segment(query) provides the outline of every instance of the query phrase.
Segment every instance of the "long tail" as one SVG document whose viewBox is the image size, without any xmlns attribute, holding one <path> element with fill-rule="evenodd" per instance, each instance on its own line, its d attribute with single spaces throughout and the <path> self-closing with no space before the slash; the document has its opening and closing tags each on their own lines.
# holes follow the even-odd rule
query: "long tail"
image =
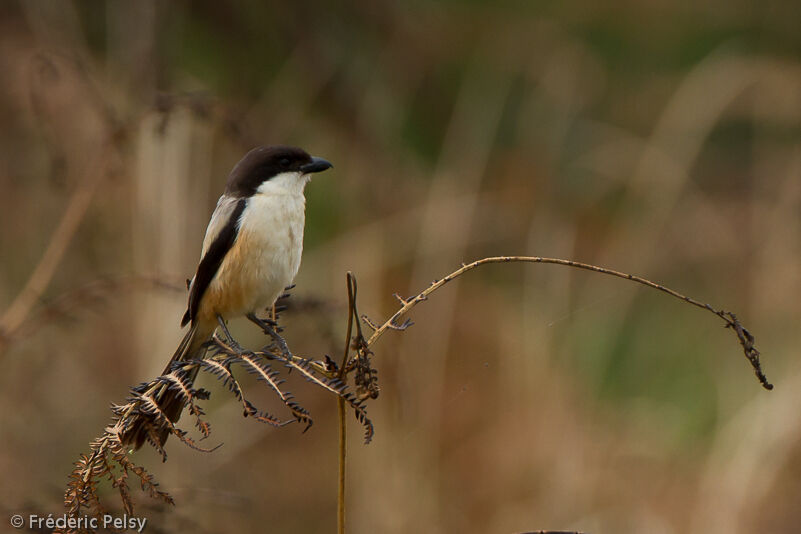
<svg viewBox="0 0 801 534">
<path fill-rule="evenodd" d="M 203 346 L 212 333 L 205 329 L 199 329 L 197 323 L 189 329 L 170 360 L 166 366 L 162 374 L 169 374 L 174 362 L 203 357 L 205 350 Z M 172 423 L 177 422 L 185 406 L 185 402 L 175 390 L 167 390 L 157 395 L 156 400 L 161 410 Z M 123 442 L 132 445 L 135 450 L 140 448 L 148 438 L 155 439 L 149 434 L 148 429 L 149 420 L 140 417 L 123 437 Z M 160 446 L 164 445 L 169 434 L 169 430 L 162 430 L 156 437 Z M 189 372 L 187 377 L 188 383 L 192 384 L 198 372 L 197 368 Z"/>
<path fill-rule="evenodd" d="M 199 355 L 202 345 L 208 340 L 209 334 L 203 335 L 202 332 L 199 336 L 198 325 L 196 322 L 187 332 L 170 360 L 167 364 L 162 374 L 168 374 L 174 362 L 192 359 Z"/>
</svg>

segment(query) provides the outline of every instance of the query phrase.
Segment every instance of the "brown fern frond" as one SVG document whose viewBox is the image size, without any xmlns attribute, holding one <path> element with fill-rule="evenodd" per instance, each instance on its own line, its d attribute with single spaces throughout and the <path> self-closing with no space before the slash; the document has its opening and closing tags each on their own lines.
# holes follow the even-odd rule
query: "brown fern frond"
<svg viewBox="0 0 801 534">
<path fill-rule="evenodd" d="M 374 427 L 372 422 L 367 415 L 366 409 L 363 404 L 363 400 L 361 400 L 351 393 L 348 393 L 341 396 L 349 406 L 354 410 L 354 414 L 357 420 L 364 428 L 364 443 L 369 444 L 372 440 L 374 436 Z"/>
<path fill-rule="evenodd" d="M 292 420 L 282 421 L 278 418 L 264 411 L 258 410 L 248 399 L 243 399 L 243 403 L 245 410 L 244 415 L 247 417 L 251 417 L 260 422 L 268 424 L 275 427 L 282 427 L 294 421 Z"/>
<path fill-rule="evenodd" d="M 219 380 L 222 385 L 239 400 L 241 401 L 243 397 L 242 391 L 240 385 L 231 372 L 228 364 L 213 358 L 209 358 L 204 360 L 195 360 L 202 371 L 206 371 Z"/>
<path fill-rule="evenodd" d="M 347 385 L 341 380 L 337 378 L 330 378 L 317 376 L 314 371 L 311 360 L 296 357 L 294 360 L 285 362 L 286 366 L 298 370 L 306 380 L 319 386 L 333 393 L 341 398 L 353 409 L 357 419 L 365 428 L 365 443 L 369 443 L 374 435 L 374 429 L 371 420 L 367 417 L 366 410 L 359 399 L 352 393 L 347 390 Z"/>
<path fill-rule="evenodd" d="M 201 417 L 206 415 L 204 410 L 193 399 L 188 402 L 187 407 L 189 414 L 195 418 L 195 426 L 201 433 L 203 437 L 200 439 L 205 439 L 209 437 L 211 433 L 211 425 Z"/>
<path fill-rule="evenodd" d="M 368 398 L 375 399 L 379 396 L 380 390 L 378 383 L 377 370 L 372 368 L 371 361 L 372 352 L 361 343 L 357 345 L 356 356 L 353 363 L 354 375 L 354 382 L 359 399 L 363 400 Z"/>
<path fill-rule="evenodd" d="M 369 398 L 376 399 L 381 391 L 378 384 L 377 370 L 372 368 L 371 360 L 374 355 L 365 339 L 361 326 L 361 320 L 375 331 L 380 328 L 369 320 L 366 315 L 362 315 L 360 322 L 354 293 L 354 298 L 352 304 L 353 316 L 355 320 L 356 334 L 352 339 L 351 346 L 356 355 L 351 362 L 348 370 L 354 371 L 354 382 L 359 400 L 363 401 Z M 396 328 L 400 330 L 404 330 L 413 323 L 407 320 L 402 328 Z M 396 298 L 408 304 L 408 299 L 402 299 L 395 293 Z M 353 282 L 355 289 L 355 278 Z"/>
<path fill-rule="evenodd" d="M 169 419 L 152 396 L 137 394 L 135 398 L 139 401 L 138 410 L 146 414 L 153 416 L 152 420 L 152 427 L 157 430 L 161 430 L 164 428 L 171 428 L 175 426 L 173 424 Z"/>
<path fill-rule="evenodd" d="M 327 390 L 336 395 L 341 395 L 347 386 L 340 378 L 332 378 L 317 376 L 314 370 L 313 363 L 311 360 L 296 357 L 296 358 L 284 362 L 286 367 L 298 370 L 303 377 L 308 381 L 322 388 Z"/>
<path fill-rule="evenodd" d="M 140 489 L 148 493 L 150 497 L 170 505 L 175 505 L 173 498 L 166 492 L 159 489 L 159 484 L 155 481 L 154 476 L 147 471 L 144 467 L 137 465 L 130 461 L 125 451 L 114 451 L 114 460 L 118 462 L 125 468 L 133 472 L 138 478 L 140 482 Z"/>
<path fill-rule="evenodd" d="M 152 475 L 142 467 L 135 464 L 129 459 L 128 454 L 120 439 L 122 425 L 117 424 L 106 428 L 103 435 L 91 443 L 92 454 L 82 454 L 69 475 L 68 484 L 65 494 L 65 504 L 68 516 L 77 519 L 87 512 L 93 517 L 99 518 L 107 513 L 98 496 L 98 486 L 101 479 L 108 478 L 113 488 L 117 488 L 125 513 L 133 514 L 134 508 L 129 485 L 129 473 L 132 472 L 139 478 L 142 489 L 155 498 L 169 504 L 174 504 L 171 495 L 160 490 Z M 89 528 L 87 532 L 94 532 Z"/>
<path fill-rule="evenodd" d="M 269 364 L 263 363 L 259 357 L 252 353 L 246 353 L 239 356 L 238 361 L 245 366 L 248 372 L 256 376 L 258 380 L 268 384 L 273 391 L 277 394 L 282 401 L 292 398 L 291 393 L 281 391 L 280 386 L 285 380 L 277 378 L 281 373 L 272 369 Z"/>
<path fill-rule="evenodd" d="M 212 358 L 200 361 L 199 364 L 202 370 L 206 370 L 219 379 L 222 383 L 243 405 L 245 417 L 250 417 L 273 426 L 280 427 L 288 423 L 264 411 L 259 410 L 249 401 L 245 398 L 242 387 L 231 371 L 231 364 L 243 362 L 242 355 L 236 352 L 219 352 L 218 354 L 224 356 L 222 361 Z M 290 402 L 291 397 L 279 390 L 279 396 L 285 404 L 291 408 L 294 415 L 297 410 Z M 300 412 L 306 412 L 301 409 Z"/>
<path fill-rule="evenodd" d="M 237 362 L 244 366 L 249 373 L 255 375 L 259 381 L 266 383 L 273 390 L 292 413 L 296 421 L 302 424 L 305 423 L 308 429 L 313 423 L 309 412 L 304 408 L 294 401 L 294 397 L 291 393 L 282 391 L 279 387 L 285 380 L 277 378 L 280 374 L 279 372 L 274 370 L 258 355 L 254 353 L 244 353 L 238 357 Z"/>
<path fill-rule="evenodd" d="M 169 388 L 177 393 L 183 402 L 188 402 L 195 396 L 195 392 L 191 386 L 190 380 L 186 373 L 179 370 L 173 370 L 166 375 L 159 377 L 169 384 Z"/>
<path fill-rule="evenodd" d="M 100 502 L 97 493 L 98 478 L 103 475 L 104 471 L 96 460 L 96 450 L 91 455 L 81 454 L 79 460 L 75 462 L 74 467 L 68 478 L 68 485 L 65 494 L 65 505 L 69 515 L 75 517 L 79 516 L 82 510 L 86 509 L 94 516 L 100 516 L 106 513 Z"/>
</svg>

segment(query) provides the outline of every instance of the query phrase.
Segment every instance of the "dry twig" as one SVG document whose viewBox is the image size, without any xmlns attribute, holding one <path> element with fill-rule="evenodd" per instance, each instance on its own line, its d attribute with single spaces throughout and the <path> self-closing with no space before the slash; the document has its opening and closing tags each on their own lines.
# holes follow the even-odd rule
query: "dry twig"
<svg viewBox="0 0 801 534">
<path fill-rule="evenodd" d="M 762 370 L 759 358 L 760 354 L 754 345 L 754 337 L 739 321 L 735 314 L 728 311 L 715 309 L 711 305 L 703 303 L 664 286 L 641 277 L 589 264 L 564 259 L 530 256 L 499 256 L 486 258 L 467 264 L 462 264 L 461 268 L 438 280 L 433 281 L 430 286 L 418 294 L 407 299 L 395 295 L 401 303 L 401 307 L 387 320 L 379 326 L 364 316 L 365 321 L 374 331 L 366 343 L 369 348 L 388 330 L 403 330 L 412 324 L 407 321 L 399 325 L 398 321 L 407 314 L 418 304 L 426 300 L 430 294 L 454 279 L 479 266 L 492 263 L 509 263 L 514 262 L 556 264 L 591 271 L 632 281 L 662 292 L 697 307 L 712 313 L 724 321 L 726 327 L 733 330 L 761 385 L 770 391 L 774 387 L 767 379 Z"/>
</svg>

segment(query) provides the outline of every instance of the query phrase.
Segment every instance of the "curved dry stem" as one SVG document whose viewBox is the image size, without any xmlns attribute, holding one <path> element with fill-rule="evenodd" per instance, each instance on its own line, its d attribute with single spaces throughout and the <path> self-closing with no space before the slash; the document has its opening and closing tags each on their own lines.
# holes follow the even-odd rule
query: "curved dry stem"
<svg viewBox="0 0 801 534">
<path fill-rule="evenodd" d="M 485 258 L 466 264 L 459 269 L 438 280 L 433 281 L 430 286 L 415 296 L 405 299 L 398 297 L 402 305 L 390 318 L 380 325 L 374 325 L 374 331 L 365 344 L 369 347 L 374 343 L 388 330 L 403 329 L 408 323 L 399 324 L 398 321 L 419 303 L 427 299 L 430 294 L 454 279 L 479 266 L 492 263 L 508 263 L 515 262 L 556 264 L 585 270 L 629 280 L 662 292 L 687 303 L 712 313 L 724 321 L 727 327 L 733 330 L 761 385 L 770 391 L 774 387 L 767 379 L 762 370 L 759 358 L 760 354 L 754 345 L 754 337 L 740 322 L 733 312 L 720 310 L 659 284 L 638 276 L 572 260 L 532 256 L 498 256 Z"/>
<path fill-rule="evenodd" d="M 85 179 L 75 190 L 59 223 L 52 235 L 48 245 L 40 260 L 25 285 L 10 306 L 0 318 L 0 337 L 10 337 L 22 324 L 29 313 L 49 284 L 68 246 L 78 229 L 86 213 L 98 184 L 106 174 L 105 170 L 108 163 L 105 151 L 101 149 L 86 174 Z"/>
</svg>

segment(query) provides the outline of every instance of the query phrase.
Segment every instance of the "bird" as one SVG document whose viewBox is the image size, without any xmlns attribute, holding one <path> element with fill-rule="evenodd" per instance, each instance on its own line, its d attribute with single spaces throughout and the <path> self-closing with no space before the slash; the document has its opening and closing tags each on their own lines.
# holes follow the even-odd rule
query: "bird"
<svg viewBox="0 0 801 534">
<path fill-rule="evenodd" d="M 257 313 L 272 307 L 276 300 L 293 281 L 300 267 L 305 223 L 305 189 L 312 175 L 334 167 L 327 159 L 311 156 L 301 148 L 283 145 L 253 147 L 231 170 L 223 193 L 219 199 L 208 223 L 196 272 L 188 284 L 189 295 L 186 309 L 180 324 L 189 328 L 162 374 L 170 373 L 176 362 L 200 358 L 205 355 L 206 344 L 219 325 L 230 319 L 244 316 L 260 324 Z M 159 408 L 173 424 L 178 420 L 184 408 L 184 401 L 174 390 L 166 389 L 158 400 Z M 138 420 L 122 439 L 136 450 L 149 438 L 155 439 L 145 420 Z M 169 432 L 163 429 L 158 436 L 159 446 L 163 446 Z M 187 377 L 191 383 L 197 373 L 196 367 Z"/>
</svg>

